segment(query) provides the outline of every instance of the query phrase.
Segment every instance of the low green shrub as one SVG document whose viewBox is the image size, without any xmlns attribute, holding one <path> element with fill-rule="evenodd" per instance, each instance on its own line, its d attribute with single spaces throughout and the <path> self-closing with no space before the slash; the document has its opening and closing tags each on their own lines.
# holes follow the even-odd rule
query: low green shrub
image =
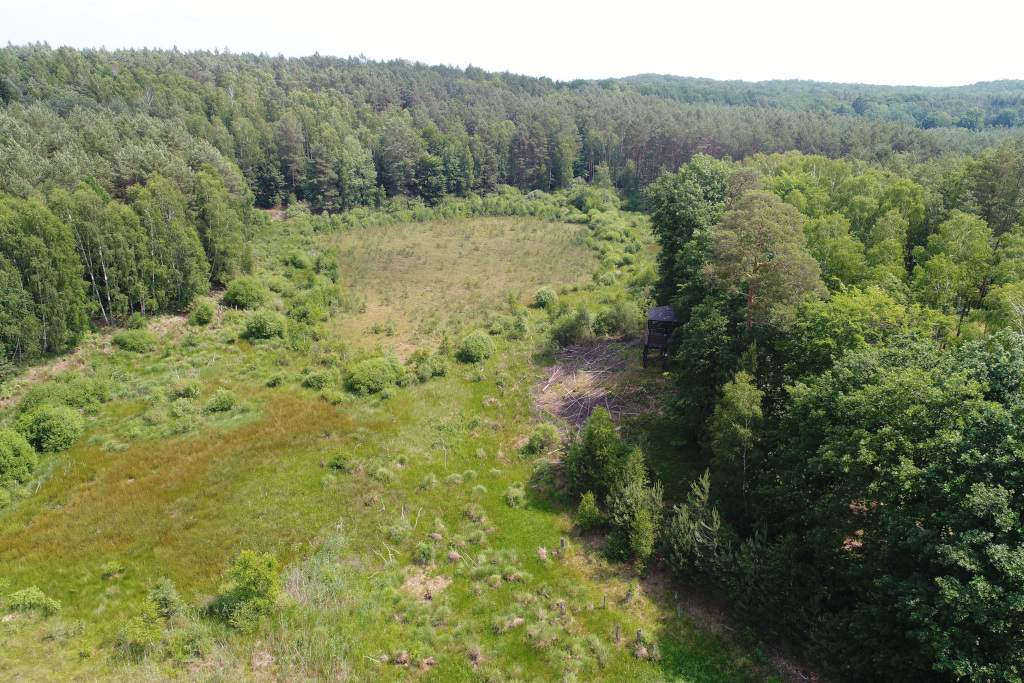
<svg viewBox="0 0 1024 683">
<path fill-rule="evenodd" d="M 524 507 L 526 502 L 525 485 L 519 481 L 515 481 L 504 491 L 503 498 L 508 506 L 515 509 Z"/>
<path fill-rule="evenodd" d="M 589 311 L 581 307 L 561 315 L 557 318 L 548 330 L 548 334 L 554 343 L 562 347 L 569 347 L 591 343 L 594 339 L 593 324 Z"/>
<path fill-rule="evenodd" d="M 247 318 L 245 326 L 245 336 L 250 339 L 268 339 L 276 337 L 284 337 L 285 329 L 285 318 L 277 312 L 262 310 L 254 313 Z"/>
<path fill-rule="evenodd" d="M 180 628 L 171 629 L 166 636 L 168 654 L 175 662 L 183 662 L 187 660 L 201 659 L 207 656 L 212 652 L 214 641 L 213 636 L 208 627 L 201 623 L 191 622 Z"/>
<path fill-rule="evenodd" d="M 130 330 L 123 330 L 114 334 L 111 341 L 114 345 L 123 350 L 133 353 L 143 353 L 149 351 L 157 342 L 157 338 L 155 334 L 143 329 L 132 329 Z"/>
<path fill-rule="evenodd" d="M 17 429 L 36 450 L 43 452 L 56 452 L 66 450 L 71 447 L 84 431 L 84 419 L 78 411 L 64 406 L 52 406 L 43 404 L 33 411 L 20 417 L 17 422 Z"/>
<path fill-rule="evenodd" d="M 350 390 L 362 394 L 370 394 L 379 392 L 386 387 L 394 385 L 400 381 L 405 373 L 400 361 L 394 356 L 389 356 L 368 359 L 357 363 L 351 370 L 347 383 Z"/>
<path fill-rule="evenodd" d="M 148 321 L 145 315 L 138 312 L 132 314 L 127 323 L 127 328 L 133 330 L 142 330 L 148 328 Z"/>
<path fill-rule="evenodd" d="M 329 386 L 335 381 L 336 377 L 335 373 L 327 370 L 315 370 L 304 375 L 300 383 L 302 387 L 312 389 L 321 390 Z"/>
<path fill-rule="evenodd" d="M 546 423 L 538 424 L 531 434 L 527 443 L 521 450 L 522 455 L 535 455 L 547 453 L 557 447 L 560 440 L 557 428 L 553 425 Z"/>
<path fill-rule="evenodd" d="M 534 300 L 539 308 L 544 308 L 549 309 L 558 305 L 558 296 L 554 289 L 549 286 L 544 286 L 537 290 L 534 296 Z"/>
<path fill-rule="evenodd" d="M 0 429 L 0 487 L 21 483 L 25 482 L 34 469 L 37 463 L 36 452 L 24 435 L 16 431 L 7 429 Z"/>
<path fill-rule="evenodd" d="M 417 365 L 416 372 L 416 376 L 421 382 L 425 382 L 432 378 L 444 376 L 449 372 L 450 361 L 448 356 L 440 354 L 435 354 L 423 360 Z"/>
<path fill-rule="evenodd" d="M 173 581 L 166 577 L 161 577 L 149 593 L 148 598 L 156 607 L 158 614 L 166 620 L 186 613 L 188 606 L 179 593 Z"/>
<path fill-rule="evenodd" d="M 62 604 L 58 601 L 47 596 L 36 586 L 30 587 L 13 593 L 8 596 L 8 608 L 16 612 L 39 611 L 45 616 L 51 616 L 58 613 L 62 610 Z"/>
<path fill-rule="evenodd" d="M 198 399 L 202 394 L 204 386 L 204 381 L 194 377 L 192 378 L 184 378 L 177 380 L 172 383 L 172 389 L 174 396 L 181 398 Z"/>
<path fill-rule="evenodd" d="M 275 610 L 281 587 L 276 558 L 271 554 L 258 554 L 250 550 L 243 550 L 237 557 L 228 571 L 229 581 L 221 586 L 210 610 L 225 617 L 230 625 L 244 633 L 252 633 L 256 628 L 262 616 L 271 614 Z"/>
<path fill-rule="evenodd" d="M 436 554 L 436 549 L 434 545 L 427 541 L 421 541 L 416 544 L 413 554 L 413 559 L 416 563 L 425 565 L 434 561 Z"/>
<path fill-rule="evenodd" d="M 155 606 L 151 602 L 147 602 L 136 609 L 133 615 L 122 622 L 114 641 L 115 648 L 125 657 L 135 659 L 140 659 L 148 654 L 162 638 L 162 629 Z"/>
<path fill-rule="evenodd" d="M 209 324 L 213 321 L 216 311 L 215 305 L 209 299 L 203 298 L 198 298 L 191 304 L 187 320 L 190 325 L 203 327 Z"/>
<path fill-rule="evenodd" d="M 644 315 L 641 309 L 635 302 L 625 299 L 618 299 L 610 306 L 601 309 L 594 321 L 594 330 L 597 334 L 626 335 L 637 333 L 643 326 Z"/>
<path fill-rule="evenodd" d="M 604 520 L 603 516 L 597 507 L 595 497 L 592 492 L 587 491 L 582 497 L 579 505 L 577 509 L 576 518 L 577 523 L 582 530 L 587 531 L 597 529 L 603 526 Z"/>
<path fill-rule="evenodd" d="M 234 391 L 226 389 L 220 389 L 205 403 L 204 410 L 212 413 L 230 411 L 238 402 L 237 394 Z"/>
<path fill-rule="evenodd" d="M 227 305 L 250 310 L 260 307 L 265 303 L 268 297 L 267 290 L 264 284 L 256 278 L 251 276 L 243 276 L 229 282 L 223 296 L 223 301 Z"/>
<path fill-rule="evenodd" d="M 463 362 L 468 363 L 477 363 L 489 358 L 495 353 L 496 349 L 494 343 L 488 335 L 479 331 L 474 331 L 464 338 L 458 352 L 458 359 Z"/>
</svg>

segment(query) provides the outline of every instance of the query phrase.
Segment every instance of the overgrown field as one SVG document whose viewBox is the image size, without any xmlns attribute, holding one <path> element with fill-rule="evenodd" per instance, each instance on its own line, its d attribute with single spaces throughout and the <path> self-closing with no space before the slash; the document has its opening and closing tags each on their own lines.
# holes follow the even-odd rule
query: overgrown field
<svg viewBox="0 0 1024 683">
<path fill-rule="evenodd" d="M 52 400 L 45 387 L 63 383 L 85 416 L 86 434 L 68 451 L 48 456 L 0 516 L 0 590 L 4 597 L 34 586 L 62 608 L 19 608 L 8 598 L 0 626 L 0 677 L 34 680 L 406 680 L 607 680 L 754 681 L 779 675 L 762 650 L 731 636 L 713 599 L 676 592 L 659 567 L 640 580 L 630 566 L 602 560 L 599 539 L 575 530 L 570 502 L 561 492 L 557 443 L 530 454 L 527 440 L 538 421 L 553 421 L 566 435 L 579 421 L 540 401 L 556 368 L 569 367 L 575 384 L 563 393 L 608 391 L 624 419 L 646 409 L 643 393 L 661 386 L 659 369 L 642 370 L 630 343 L 606 346 L 614 362 L 614 383 L 580 382 L 590 368 L 552 353 L 551 338 L 572 333 L 560 317 L 587 310 L 618 336 L 614 315 L 650 273 L 643 248 L 631 259 L 599 248 L 587 226 L 518 218 L 436 221 L 317 234 L 302 216 L 266 227 L 255 244 L 266 301 L 254 312 L 219 306 L 206 325 L 199 316 L 160 319 L 131 337 L 91 336 L 78 356 L 82 365 L 48 384 L 24 381 L 7 408 L 6 423 L 19 419 L 18 400 Z M 276 607 L 246 620 L 217 616 L 228 566 L 245 550 L 274 554 L 282 579 Z M 171 579 L 188 606 L 159 620 L 146 607 L 163 577 Z M 477 329 L 494 352 L 477 354 L 462 341 Z M 559 302 L 538 307 L 533 293 L 550 285 Z M 634 231 L 649 245 L 647 229 L 637 223 Z"/>
</svg>

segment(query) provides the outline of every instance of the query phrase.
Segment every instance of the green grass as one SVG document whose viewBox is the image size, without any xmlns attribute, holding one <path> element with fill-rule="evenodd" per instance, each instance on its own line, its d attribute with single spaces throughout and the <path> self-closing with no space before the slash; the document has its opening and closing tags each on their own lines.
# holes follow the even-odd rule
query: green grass
<svg viewBox="0 0 1024 683">
<path fill-rule="evenodd" d="M 417 348 L 433 351 L 445 333 L 454 341 L 484 323 L 489 311 L 508 312 L 508 292 L 525 304 L 537 287 L 589 280 L 597 262 L 594 252 L 571 238 L 578 227 L 520 219 L 483 219 L 363 229 L 320 238 L 276 223 L 257 244 L 264 275 L 296 287 L 309 274 L 276 258 L 294 248 L 337 250 L 348 300 L 367 304 L 340 306 L 327 324 L 331 335 L 305 352 L 278 340 L 249 343 L 238 339 L 245 315 L 222 311 L 213 325 L 189 335 L 181 319 L 155 326 L 158 350 L 129 355 L 93 339 L 83 357 L 88 369 L 114 380 L 118 398 L 88 417 L 89 432 L 70 452 L 51 458 L 13 507 L 0 514 L 0 578 L 11 581 L 7 592 L 35 585 L 65 605 L 60 617 L 17 616 L 0 626 L 1 673 L 37 680 L 164 679 L 404 680 L 418 672 L 428 680 L 763 680 L 773 672 L 730 638 L 714 603 L 693 595 L 682 599 L 682 615 L 662 569 L 638 583 L 630 568 L 601 560 L 598 539 L 575 534 L 570 511 L 529 486 L 534 461 L 518 452 L 535 424 L 533 389 L 547 373 L 533 358 L 548 314 L 529 309 L 530 336 L 516 341 L 495 337 L 497 354 L 478 365 L 455 364 L 447 376 L 368 398 L 301 388 L 301 371 L 307 367 L 335 374 L 378 344 L 406 358 Z M 246 637 L 207 617 L 218 642 L 212 655 L 180 666 L 156 653 L 126 662 L 113 647 L 117 631 L 161 575 L 172 578 L 187 601 L 200 606 L 217 590 L 231 557 L 248 548 L 277 554 L 285 590 L 278 613 Z M 229 412 L 175 414 L 174 382 L 188 376 L 201 381 L 200 407 L 221 388 L 235 391 L 241 404 Z M 527 482 L 525 507 L 510 509 L 502 495 L 513 481 Z M 562 300 L 595 304 L 621 284 L 567 295 Z M 657 660 L 637 660 L 633 647 L 639 627 L 658 654 Z M 636 386 L 660 386 L 659 374 L 629 365 Z M 412 560 L 418 542 L 436 546 L 434 563 L 419 565 Z M 268 307 L 286 310 L 290 292 L 280 285 Z M 326 465 L 339 452 L 347 455 L 348 472 Z M 102 576 L 112 560 L 124 571 Z"/>
</svg>

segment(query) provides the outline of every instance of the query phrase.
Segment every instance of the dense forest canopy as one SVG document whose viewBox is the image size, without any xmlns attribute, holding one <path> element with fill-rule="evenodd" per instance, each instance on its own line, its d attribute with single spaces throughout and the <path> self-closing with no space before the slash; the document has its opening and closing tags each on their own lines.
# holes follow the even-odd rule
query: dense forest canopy
<svg viewBox="0 0 1024 683">
<path fill-rule="evenodd" d="M 233 191 L 239 187 L 222 159 L 238 167 L 259 206 L 271 206 L 292 194 L 331 211 L 379 202 L 383 195 L 420 195 L 428 202 L 445 193 L 462 195 L 508 184 L 524 190 L 565 188 L 574 177 L 606 176 L 629 197 L 665 170 L 674 170 L 698 153 L 735 158 L 793 150 L 832 157 L 851 156 L 877 162 L 905 154 L 918 161 L 959 153 L 976 153 L 1023 123 L 1024 91 L 1016 81 L 957 88 L 909 88 L 841 85 L 795 81 L 748 83 L 656 76 L 566 83 L 482 70 L 315 56 L 297 59 L 261 55 L 143 50 L 122 51 L 55 49 L 39 44 L 0 49 L 0 103 L 4 104 L 0 141 L 4 153 L 0 190 L 21 196 L 47 183 L 71 190 L 89 174 L 115 196 L 153 170 L 180 182 L 200 162 L 213 163 Z"/>
</svg>

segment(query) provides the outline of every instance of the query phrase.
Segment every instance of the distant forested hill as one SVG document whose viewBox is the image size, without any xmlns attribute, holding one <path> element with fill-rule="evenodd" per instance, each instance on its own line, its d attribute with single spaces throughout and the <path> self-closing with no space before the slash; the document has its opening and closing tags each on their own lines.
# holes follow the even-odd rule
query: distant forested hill
<svg viewBox="0 0 1024 683">
<path fill-rule="evenodd" d="M 259 206 L 271 206 L 292 194 L 319 210 L 337 210 L 379 202 L 387 195 L 421 196 L 430 203 L 443 194 L 483 193 L 502 183 L 524 190 L 561 188 L 574 179 L 606 174 L 619 190 L 632 197 L 663 170 L 674 170 L 698 153 L 736 158 L 788 150 L 881 162 L 903 153 L 917 162 L 952 153 L 975 153 L 1018 129 L 1024 118 L 1024 81 L 988 83 L 958 88 L 913 88 L 784 81 L 752 83 L 646 75 L 617 80 L 557 82 L 547 79 L 398 61 L 384 63 L 319 56 L 291 59 L 264 55 L 140 50 L 122 51 L 55 49 L 41 44 L 0 49 L 0 190 L 23 196 L 43 185 L 72 189 L 90 174 L 114 197 L 153 170 L 187 185 L 188 169 L 210 162 L 232 187 L 234 174 L 224 160 L 236 165 Z"/>
</svg>

